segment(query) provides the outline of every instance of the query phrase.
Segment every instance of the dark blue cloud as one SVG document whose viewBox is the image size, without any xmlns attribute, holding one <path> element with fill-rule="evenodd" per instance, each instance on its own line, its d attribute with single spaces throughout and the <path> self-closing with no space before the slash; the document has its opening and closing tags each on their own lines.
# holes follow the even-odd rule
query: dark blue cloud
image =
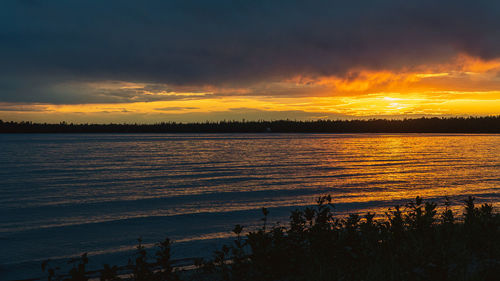
<svg viewBox="0 0 500 281">
<path fill-rule="evenodd" d="M 185 85 L 238 85 L 279 79 L 299 74 L 312 75 L 342 74 L 353 67 L 376 69 L 397 69 L 444 61 L 461 52 L 484 58 L 500 57 L 500 5 L 495 1 L 400 1 L 396 0 L 376 1 L 166 1 L 98 1 L 94 0 L 76 1 L 19 1 L 3 1 L 0 5 L 0 101 L 23 101 L 62 102 L 74 98 L 69 94 L 51 94 L 49 87 L 53 82 L 117 80 Z"/>
</svg>

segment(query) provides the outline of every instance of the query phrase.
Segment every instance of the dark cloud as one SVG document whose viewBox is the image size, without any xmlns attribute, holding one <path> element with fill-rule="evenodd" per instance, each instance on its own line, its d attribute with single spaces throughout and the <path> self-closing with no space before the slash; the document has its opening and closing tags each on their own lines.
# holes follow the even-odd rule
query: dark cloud
<svg viewBox="0 0 500 281">
<path fill-rule="evenodd" d="M 44 106 L 38 106 L 22 104 L 18 104 L 0 103 L 0 112 L 47 112 L 51 110 L 47 110 Z"/>
<path fill-rule="evenodd" d="M 128 90 L 115 95 L 108 92 L 87 94 L 83 92 L 74 93 L 54 90 L 53 86 L 70 81 L 105 81 L 113 80 L 143 82 L 152 84 L 238 86 L 267 81 L 275 81 L 295 75 L 342 75 L 351 68 L 382 69 L 399 69 L 416 67 L 423 64 L 443 62 L 461 52 L 487 59 L 500 56 L 500 4 L 495 1 L 434 0 L 406 1 L 395 0 L 377 1 L 221 1 L 136 1 L 131 0 L 109 1 L 84 0 L 78 1 L 32 1 L 3 1 L 0 5 L 0 101 L 26 101 L 75 102 L 132 100 L 136 93 Z"/>
<path fill-rule="evenodd" d="M 143 102 L 204 99 L 216 97 L 218 95 L 211 93 L 197 93 L 196 91 L 176 92 L 164 85 L 150 84 L 141 85 L 129 88 L 117 81 L 90 81 L 82 79 L 71 79 L 65 80 L 66 76 L 60 77 L 48 77 L 45 75 L 41 77 L 31 77 L 7 75 L 0 78 L 0 102 L 4 102 L 69 104 L 106 103 L 120 103 Z M 179 90 L 188 90 L 192 88 L 180 87 Z"/>
</svg>

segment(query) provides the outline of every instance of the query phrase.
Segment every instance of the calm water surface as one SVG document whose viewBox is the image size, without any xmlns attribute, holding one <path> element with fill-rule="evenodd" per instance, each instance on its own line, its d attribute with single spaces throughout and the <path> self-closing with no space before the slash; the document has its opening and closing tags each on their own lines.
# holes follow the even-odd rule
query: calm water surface
<svg viewBox="0 0 500 281">
<path fill-rule="evenodd" d="M 272 220 L 286 222 L 289 211 L 298 206 L 310 205 L 321 194 L 331 194 L 339 212 L 379 211 L 419 195 L 439 202 L 447 195 L 458 205 L 465 196 L 474 195 L 481 201 L 500 206 L 500 135 L 377 134 L 333 135 L 288 134 L 142 135 L 104 134 L 14 135 L 0 135 L 0 276 L 8 279 L 40 275 L 40 261 L 49 258 L 58 261 L 87 251 L 93 258 L 95 267 L 106 261 L 121 264 L 126 262 L 137 238 L 142 235 L 147 247 L 167 236 L 178 242 L 173 251 L 176 258 L 207 255 L 228 236 L 233 225 L 239 223 L 251 228 L 258 224 L 260 207 L 270 207 Z"/>
</svg>

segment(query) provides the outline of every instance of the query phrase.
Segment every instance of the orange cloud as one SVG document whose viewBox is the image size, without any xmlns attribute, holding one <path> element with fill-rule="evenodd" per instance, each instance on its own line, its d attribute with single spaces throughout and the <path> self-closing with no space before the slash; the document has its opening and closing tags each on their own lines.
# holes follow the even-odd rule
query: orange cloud
<svg viewBox="0 0 500 281">
<path fill-rule="evenodd" d="M 297 117 L 296 113 L 301 112 L 300 118 L 333 118 L 337 116 L 368 117 L 384 116 L 459 115 L 500 115 L 500 59 L 487 61 L 465 55 L 461 55 L 448 63 L 416 69 L 397 72 L 385 70 L 377 71 L 363 69 L 350 71 L 344 76 L 325 76 L 321 77 L 297 76 L 285 80 L 240 87 L 190 86 L 177 86 L 117 81 L 86 83 L 81 87 L 82 91 L 89 89 L 96 95 L 110 95 L 119 97 L 124 102 L 62 105 L 48 104 L 0 104 L 0 119 L 11 120 L 62 120 L 80 122 L 118 121 L 131 122 L 138 120 L 145 122 L 152 122 L 173 120 L 180 121 L 204 120 L 224 116 L 238 116 L 249 119 L 245 114 L 253 114 L 258 119 L 259 113 L 284 113 L 280 115 L 262 115 L 266 116 L 282 116 L 293 119 Z M 79 87 L 72 84 L 65 87 Z M 229 115 L 235 113 L 236 108 L 239 115 Z"/>
</svg>

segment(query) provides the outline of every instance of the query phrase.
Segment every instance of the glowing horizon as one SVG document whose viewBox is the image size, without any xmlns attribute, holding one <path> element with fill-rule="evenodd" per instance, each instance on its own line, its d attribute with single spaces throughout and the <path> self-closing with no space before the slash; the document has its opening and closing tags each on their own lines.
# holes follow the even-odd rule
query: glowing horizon
<svg viewBox="0 0 500 281">
<path fill-rule="evenodd" d="M 187 87 L 191 92 L 166 91 L 161 88 L 169 85 L 156 85 L 159 91 L 148 90 L 149 84 L 119 81 L 72 83 L 57 86 L 64 90 L 78 89 L 97 93 L 107 93 L 134 90 L 136 95 L 131 97 L 125 102 L 77 104 L 25 103 L 0 103 L 1 117 L 6 120 L 19 121 L 25 120 L 45 122 L 55 122 L 62 121 L 82 123 L 91 122 L 122 122 L 197 121 L 231 119 L 290 119 L 311 120 L 318 119 L 378 117 L 393 118 L 423 116 L 461 116 L 500 115 L 500 87 L 500 60 L 486 61 L 462 55 L 445 65 L 438 65 L 429 70 L 416 72 L 364 71 L 351 72 L 344 77 L 331 76 L 325 77 L 304 77 L 298 76 L 278 82 L 262 83 L 241 88 Z"/>
<path fill-rule="evenodd" d="M 246 120 L 296 119 L 300 120 L 366 118 L 396 118 L 430 116 L 479 116 L 500 114 L 500 46 L 498 33 L 500 5 L 490 2 L 456 5 L 455 1 L 427 4 L 421 1 L 411 4 L 393 0 L 382 3 L 366 2 L 314 1 L 308 4 L 285 1 L 238 4 L 224 1 L 187 3 L 180 1 L 160 1 L 153 3 L 103 3 L 90 0 L 76 3 L 62 4 L 55 1 L 40 5 L 26 1 L 3 3 L 0 54 L 0 119 L 8 121 L 99 123 L 115 122 L 150 123 L 165 121 Z"/>
</svg>

